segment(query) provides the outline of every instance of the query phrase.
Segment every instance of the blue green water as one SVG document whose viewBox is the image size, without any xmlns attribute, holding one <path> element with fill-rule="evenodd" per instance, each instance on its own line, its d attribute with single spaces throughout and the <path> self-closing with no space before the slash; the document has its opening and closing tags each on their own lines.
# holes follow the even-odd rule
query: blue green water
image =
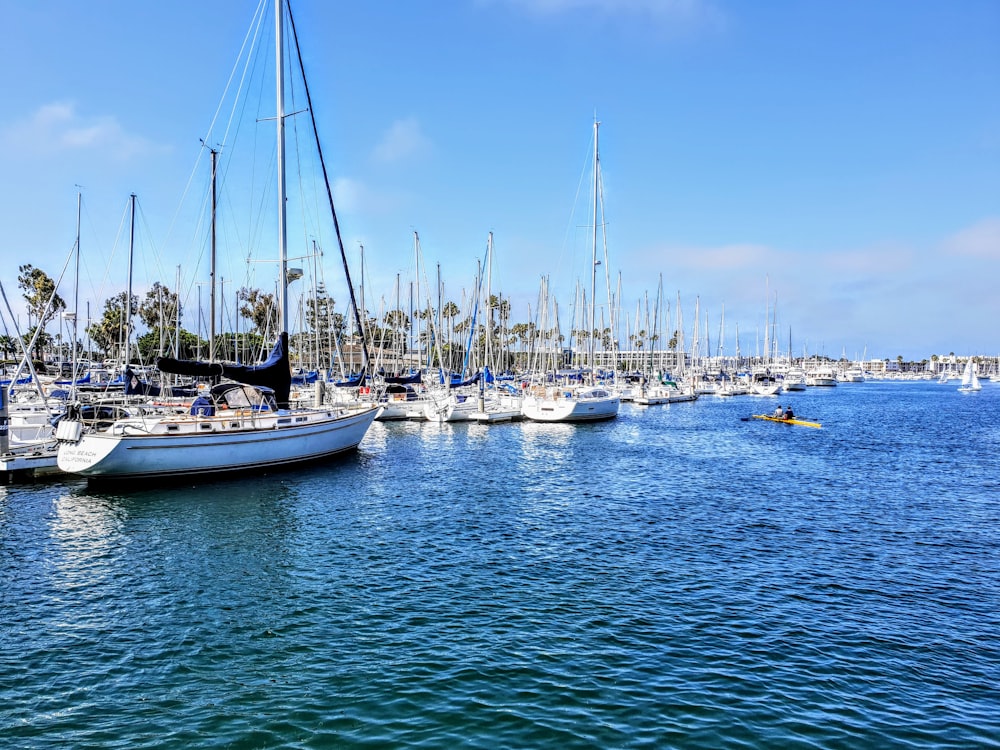
<svg viewBox="0 0 1000 750">
<path fill-rule="evenodd" d="M 822 431 L 739 419 L 774 407 L 774 399 L 717 399 L 645 409 L 624 404 L 619 420 L 590 426 L 375 424 L 356 455 L 325 467 L 197 486 L 124 493 L 91 490 L 79 480 L 0 488 L 0 747 L 217 748 L 341 747 L 792 748 L 1000 748 L 1000 383 L 963 396 L 951 385 L 869 383 L 811 390 L 790 399 L 798 414 L 823 421 Z"/>
</svg>

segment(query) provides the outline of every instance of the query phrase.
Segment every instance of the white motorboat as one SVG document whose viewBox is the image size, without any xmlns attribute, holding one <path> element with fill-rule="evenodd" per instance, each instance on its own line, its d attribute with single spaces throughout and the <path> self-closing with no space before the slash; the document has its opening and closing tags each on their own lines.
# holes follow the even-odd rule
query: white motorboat
<svg viewBox="0 0 1000 750">
<path fill-rule="evenodd" d="M 833 387 L 837 385 L 837 375 L 832 367 L 821 365 L 806 372 L 806 382 L 808 386 L 821 387 Z"/>
<path fill-rule="evenodd" d="M 675 383 L 670 381 L 665 383 L 659 383 L 646 386 L 632 400 L 637 404 L 647 406 L 696 401 L 699 396 L 690 385 L 682 387 Z"/>
</svg>

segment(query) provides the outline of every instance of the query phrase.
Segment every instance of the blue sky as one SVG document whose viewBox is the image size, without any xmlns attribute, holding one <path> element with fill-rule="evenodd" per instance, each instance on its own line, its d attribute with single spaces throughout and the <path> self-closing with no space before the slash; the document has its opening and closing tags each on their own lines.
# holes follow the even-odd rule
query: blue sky
<svg viewBox="0 0 1000 750">
<path fill-rule="evenodd" d="M 924 358 L 933 353 L 1000 353 L 1000 4 L 992 0 L 884 0 L 874 3 L 696 0 L 444 0 L 437 3 L 300 1 L 294 6 L 344 237 L 356 269 L 359 243 L 365 246 L 368 308 L 376 313 L 383 297 L 391 307 L 396 275 L 412 276 L 414 230 L 431 276 L 440 262 L 448 298 L 458 301 L 470 287 L 490 230 L 496 247 L 493 287 L 512 299 L 515 318 L 525 319 L 545 274 L 565 311 L 590 264 L 584 203 L 594 116 L 599 120 L 610 268 L 622 276 L 623 308 L 632 316 L 639 298 L 656 295 L 659 274 L 672 307 L 679 291 L 689 332 L 697 298 L 715 341 L 724 305 L 727 350 L 755 350 L 765 322 L 765 302 L 776 298 L 780 341 L 792 332 L 796 353 Z M 139 195 L 143 244 L 135 275 L 138 292 L 157 279 L 172 287 L 180 263 L 190 312 L 197 283 L 207 279 L 203 255 L 191 250 L 198 217 L 178 208 L 205 187 L 198 155 L 256 6 L 250 1 L 152 3 L 2 0 L 0 139 L 0 281 L 18 306 L 17 266 L 28 261 L 56 277 L 74 243 L 77 184 L 83 187 L 81 315 L 124 287 L 123 212 L 130 192 Z M 221 275 L 246 280 L 245 253 L 234 252 Z M 251 282 L 267 287 L 267 270 L 255 264 Z M 335 274 L 333 244 L 326 244 L 324 264 Z"/>
</svg>

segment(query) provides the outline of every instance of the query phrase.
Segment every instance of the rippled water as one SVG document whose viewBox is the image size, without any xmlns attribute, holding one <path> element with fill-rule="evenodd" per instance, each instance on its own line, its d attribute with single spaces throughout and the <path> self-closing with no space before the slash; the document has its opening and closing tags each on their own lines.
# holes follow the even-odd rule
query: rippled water
<svg viewBox="0 0 1000 750">
<path fill-rule="evenodd" d="M 740 419 L 753 411 L 770 411 L 773 399 L 712 399 L 649 409 L 624 405 L 618 421 L 592 425 L 375 425 L 355 456 L 325 467 L 194 487 L 119 494 L 94 491 L 79 481 L 0 488 L 0 744 L 4 747 L 648 747 L 831 748 L 1000 747 L 1000 384 L 963 396 L 952 385 L 864 383 L 792 396 L 797 413 L 823 421 L 822 431 Z"/>
</svg>

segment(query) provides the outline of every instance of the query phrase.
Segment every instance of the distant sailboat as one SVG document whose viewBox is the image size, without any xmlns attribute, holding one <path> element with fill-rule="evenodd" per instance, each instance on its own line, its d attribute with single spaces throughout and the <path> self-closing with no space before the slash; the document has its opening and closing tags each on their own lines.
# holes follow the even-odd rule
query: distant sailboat
<svg viewBox="0 0 1000 750">
<path fill-rule="evenodd" d="M 971 357 L 967 360 L 961 383 L 958 389 L 961 392 L 972 392 L 979 391 L 982 389 L 977 373 L 977 368 Z"/>
</svg>

